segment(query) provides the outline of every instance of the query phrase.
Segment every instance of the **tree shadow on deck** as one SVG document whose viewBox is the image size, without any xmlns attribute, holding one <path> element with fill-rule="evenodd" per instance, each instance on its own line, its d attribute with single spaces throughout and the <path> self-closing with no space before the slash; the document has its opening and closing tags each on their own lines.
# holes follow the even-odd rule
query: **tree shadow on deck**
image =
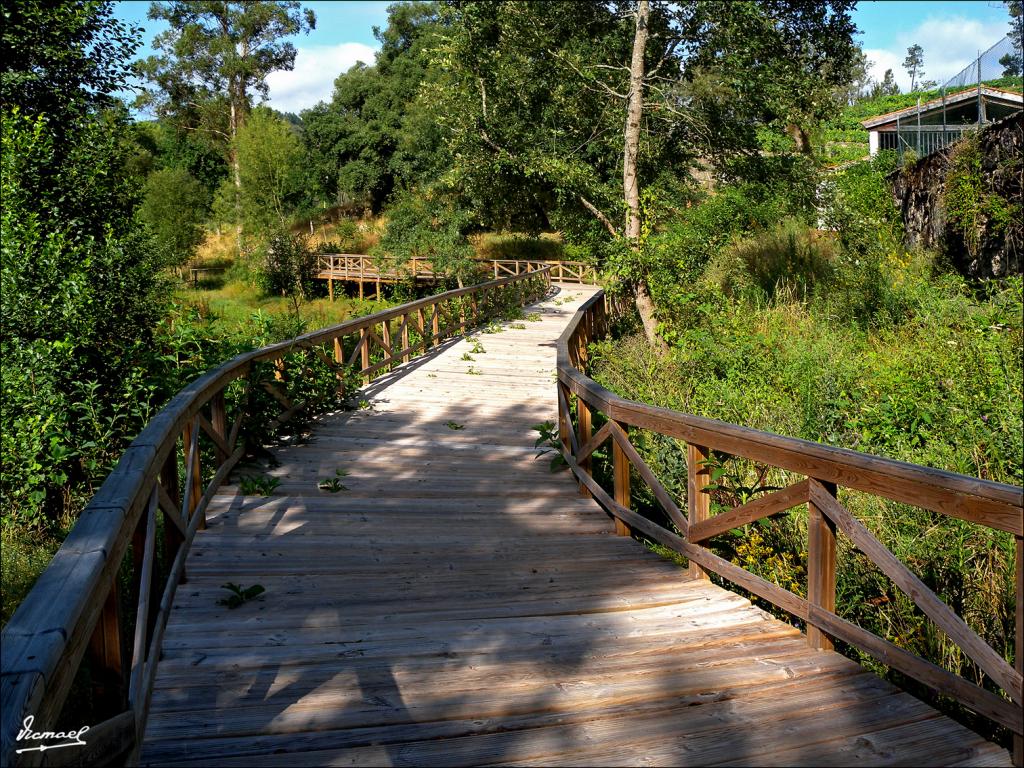
<svg viewBox="0 0 1024 768">
<path fill-rule="evenodd" d="M 581 498 L 569 473 L 551 474 L 532 449 L 536 422 L 555 418 L 554 381 L 543 381 L 548 401 L 511 402 L 509 393 L 534 387 L 545 377 L 525 364 L 505 371 L 502 397 L 488 397 L 484 383 L 471 385 L 477 397 L 466 403 L 447 396 L 456 344 L 428 361 L 449 371 L 422 401 L 406 386 L 400 396 L 377 390 L 380 409 L 331 415 L 317 420 L 310 443 L 276 449 L 281 485 L 270 498 L 234 497 L 214 514 L 190 556 L 190 583 L 182 589 L 168 631 L 143 758 L 152 764 L 285 765 L 661 764 L 844 762 L 893 762 L 893 744 L 926 738 L 936 763 L 971 755 L 944 751 L 934 731 L 951 728 L 927 708 L 835 654 L 812 653 L 796 630 L 770 619 L 741 598 L 701 582 L 687 582 L 685 570 L 653 554 L 639 542 L 614 535 L 611 521 L 593 502 Z M 214 606 L 221 582 L 266 585 L 265 598 L 232 611 Z M 318 489 L 321 480 L 335 476 L 344 489 Z"/>
</svg>

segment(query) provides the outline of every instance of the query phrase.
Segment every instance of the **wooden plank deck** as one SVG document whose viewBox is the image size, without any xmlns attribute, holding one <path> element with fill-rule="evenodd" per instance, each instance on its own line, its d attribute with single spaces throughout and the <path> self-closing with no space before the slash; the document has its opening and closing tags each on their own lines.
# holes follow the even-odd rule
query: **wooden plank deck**
<svg viewBox="0 0 1024 768">
<path fill-rule="evenodd" d="M 580 498 L 570 477 L 533 458 L 534 423 L 555 418 L 555 340 L 572 313 L 593 290 L 574 285 L 533 308 L 542 319 L 477 337 L 487 352 L 472 355 L 468 341 L 458 341 L 371 385 L 370 409 L 319 418 L 311 442 L 275 450 L 280 466 L 267 472 L 282 481 L 271 497 L 246 497 L 226 485 L 209 509 L 209 527 L 197 534 L 166 634 L 142 754 L 143 765 L 673 765 L 1010 764 L 1007 753 L 837 654 L 810 650 L 803 635 L 708 581 L 688 581 L 683 570 L 630 539 L 614 536 L 612 523 L 594 502 Z M 266 596 L 232 611 L 218 605 L 226 581 L 266 586 Z M 339 468 L 346 489 L 333 494 L 316 487 Z"/>
</svg>

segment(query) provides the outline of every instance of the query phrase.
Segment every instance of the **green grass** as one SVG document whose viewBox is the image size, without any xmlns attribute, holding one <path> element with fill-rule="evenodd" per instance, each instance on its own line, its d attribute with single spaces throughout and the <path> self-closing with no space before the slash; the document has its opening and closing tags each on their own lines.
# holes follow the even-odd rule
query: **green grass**
<svg viewBox="0 0 1024 768">
<path fill-rule="evenodd" d="M 175 293 L 175 300 L 185 306 L 197 307 L 203 317 L 212 317 L 222 323 L 226 332 L 245 326 L 251 322 L 253 313 L 262 312 L 272 316 L 288 316 L 294 312 L 295 305 L 290 298 L 284 297 L 263 296 L 257 288 L 244 282 L 234 281 L 217 288 L 181 289 Z M 338 295 L 339 289 L 333 302 L 326 298 L 320 298 L 304 301 L 299 305 L 299 313 L 309 328 L 324 327 L 341 322 L 349 318 L 378 310 L 381 305 L 377 302 Z"/>
<path fill-rule="evenodd" d="M 4 518 L 0 526 L 0 583 L 3 587 L 0 591 L 0 624 L 5 625 L 60 546 L 62 537 L 55 533 L 41 533 L 25 529 Z"/>
</svg>

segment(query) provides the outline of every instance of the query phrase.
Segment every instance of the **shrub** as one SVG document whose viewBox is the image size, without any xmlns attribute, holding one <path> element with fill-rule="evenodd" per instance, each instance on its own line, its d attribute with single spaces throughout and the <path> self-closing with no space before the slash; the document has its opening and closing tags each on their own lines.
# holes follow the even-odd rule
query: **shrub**
<svg viewBox="0 0 1024 768">
<path fill-rule="evenodd" d="M 415 258 L 432 261 L 434 270 L 462 280 L 474 276 L 480 266 L 473 260 L 473 250 L 465 235 L 469 227 L 468 214 L 448 202 L 430 194 L 424 195 L 410 192 L 397 199 L 389 209 L 387 225 L 380 243 L 370 251 L 379 259 L 402 265 Z"/>
<path fill-rule="evenodd" d="M 713 271 L 719 276 L 721 290 L 728 295 L 739 295 L 746 286 L 754 284 L 770 298 L 782 291 L 793 291 L 801 298 L 806 298 L 817 284 L 827 280 L 834 271 L 835 249 L 830 238 L 793 219 L 785 219 L 772 229 L 734 243 L 722 255 L 723 263 Z M 741 268 L 747 275 L 736 274 Z"/>
<path fill-rule="evenodd" d="M 307 297 L 315 284 L 318 271 L 318 262 L 317 255 L 309 249 L 306 236 L 279 230 L 271 236 L 260 252 L 260 265 L 257 275 L 257 284 L 263 292 L 270 295 Z"/>
</svg>

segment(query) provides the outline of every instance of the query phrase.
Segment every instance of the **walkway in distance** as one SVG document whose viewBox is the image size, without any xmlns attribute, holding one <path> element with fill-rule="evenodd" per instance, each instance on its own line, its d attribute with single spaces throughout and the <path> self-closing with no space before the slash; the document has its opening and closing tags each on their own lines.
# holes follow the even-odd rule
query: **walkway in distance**
<svg viewBox="0 0 1024 768">
<path fill-rule="evenodd" d="M 578 764 L 582 765 L 1009 764 L 1007 753 L 834 652 L 810 650 L 801 633 L 708 581 L 688 581 L 686 571 L 629 538 L 616 536 L 611 521 L 593 500 L 581 498 L 571 477 L 534 458 L 535 423 L 556 419 L 554 342 L 574 311 L 595 289 L 563 284 L 556 295 L 526 310 L 527 319 L 475 337 L 484 351 L 465 340 L 450 343 L 370 385 L 370 408 L 318 418 L 310 442 L 274 450 L 279 466 L 266 471 L 282 481 L 270 497 L 242 496 L 237 485 L 224 486 L 208 510 L 209 527 L 197 533 L 164 639 L 142 755 L 144 765 L 361 765 Z M 218 603 L 226 581 L 266 587 L 265 596 L 231 611 Z M 346 487 L 333 492 L 317 487 L 330 477 Z"/>
</svg>

